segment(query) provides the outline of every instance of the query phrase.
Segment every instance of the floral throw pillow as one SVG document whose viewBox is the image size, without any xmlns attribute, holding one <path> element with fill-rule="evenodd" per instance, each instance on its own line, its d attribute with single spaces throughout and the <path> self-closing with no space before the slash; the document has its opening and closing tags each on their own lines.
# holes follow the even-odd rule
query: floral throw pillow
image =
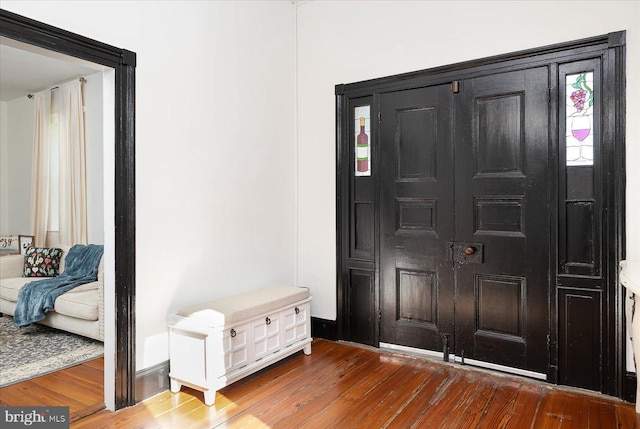
<svg viewBox="0 0 640 429">
<path fill-rule="evenodd" d="M 62 249 L 56 248 L 46 248 L 28 247 L 25 252 L 23 277 L 54 277 L 59 275 L 59 271 L 60 259 L 63 252 Z"/>
</svg>

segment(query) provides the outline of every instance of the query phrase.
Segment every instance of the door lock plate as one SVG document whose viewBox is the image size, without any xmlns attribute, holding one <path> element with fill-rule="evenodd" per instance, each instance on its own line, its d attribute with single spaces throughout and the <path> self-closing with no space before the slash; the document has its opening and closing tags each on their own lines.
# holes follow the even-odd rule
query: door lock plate
<svg viewBox="0 0 640 429">
<path fill-rule="evenodd" d="M 482 264 L 484 261 L 484 245 L 481 243 L 455 242 L 449 242 L 450 250 L 450 256 L 452 261 L 461 264 Z"/>
</svg>

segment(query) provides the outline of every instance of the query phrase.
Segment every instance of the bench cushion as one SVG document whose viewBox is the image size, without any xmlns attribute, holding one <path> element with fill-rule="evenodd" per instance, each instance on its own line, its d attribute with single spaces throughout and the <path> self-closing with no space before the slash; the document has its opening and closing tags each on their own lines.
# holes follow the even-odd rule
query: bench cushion
<svg viewBox="0 0 640 429">
<path fill-rule="evenodd" d="M 214 300 L 181 309 L 176 313 L 180 316 L 188 317 L 202 322 L 209 326 L 222 326 L 250 319 L 290 305 L 310 297 L 308 288 L 285 286 L 270 286 L 256 290 Z"/>
</svg>

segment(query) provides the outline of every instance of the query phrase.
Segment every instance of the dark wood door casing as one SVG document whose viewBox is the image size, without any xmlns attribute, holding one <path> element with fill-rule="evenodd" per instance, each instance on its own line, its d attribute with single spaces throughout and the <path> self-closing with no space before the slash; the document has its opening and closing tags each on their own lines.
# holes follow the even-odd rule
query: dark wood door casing
<svg viewBox="0 0 640 429">
<path fill-rule="evenodd" d="M 379 198 L 381 150 L 374 138 L 372 145 L 372 175 L 367 178 L 373 211 L 369 216 L 359 218 L 366 226 L 353 217 L 355 195 L 361 188 L 362 178 L 354 178 L 352 170 L 352 103 L 357 99 L 371 104 L 374 120 L 380 114 L 381 100 L 387 93 L 445 85 L 463 91 L 472 80 L 496 74 L 541 68 L 548 70 L 548 89 L 541 88 L 541 96 L 548 97 L 548 164 L 541 166 L 548 181 L 548 191 L 542 206 L 547 205 L 548 255 L 540 257 L 546 260 L 544 276 L 548 279 L 547 304 L 548 325 L 545 351 L 548 381 L 580 386 L 622 397 L 625 374 L 625 359 L 623 297 L 617 282 L 617 264 L 624 256 L 624 118 L 625 32 L 618 32 L 582 40 L 368 81 L 336 86 L 337 130 L 337 290 L 339 338 L 356 341 L 361 335 L 352 328 L 366 326 L 368 344 L 378 345 L 380 338 L 380 292 L 382 227 L 379 213 L 383 200 Z M 585 67 L 599 71 L 601 115 L 598 119 L 598 160 L 594 163 L 593 214 L 592 222 L 594 254 L 593 263 L 602 267 L 597 274 L 571 272 L 576 269 L 587 269 L 581 260 L 575 265 L 566 264 L 566 245 L 572 250 L 583 243 L 567 242 L 576 238 L 574 219 L 563 210 L 571 200 L 566 193 L 567 179 L 575 184 L 576 175 L 564 166 L 563 116 L 564 90 L 563 73 L 581 71 Z M 354 228 L 371 233 L 367 240 L 373 246 L 368 255 L 355 255 L 349 251 L 349 236 Z M 355 275 L 364 287 L 354 294 L 351 282 Z M 370 322 L 353 324 L 353 308 L 358 308 L 358 320 Z M 379 128 L 372 126 L 372 135 L 379 133 Z M 590 374 L 585 378 L 578 373 L 585 370 Z M 577 352 L 589 354 L 577 358 Z M 567 224 L 574 228 L 567 232 Z"/>
</svg>

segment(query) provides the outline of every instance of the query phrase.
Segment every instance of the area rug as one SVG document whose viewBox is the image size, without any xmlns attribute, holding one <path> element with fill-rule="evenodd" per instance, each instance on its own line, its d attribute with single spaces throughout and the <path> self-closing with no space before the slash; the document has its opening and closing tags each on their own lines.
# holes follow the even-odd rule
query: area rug
<svg viewBox="0 0 640 429">
<path fill-rule="evenodd" d="M 103 343 L 63 331 L 36 324 L 21 328 L 16 328 L 13 323 L 13 317 L 4 316 L 0 318 L 0 388 L 5 386 L 60 370 L 103 356 Z"/>
</svg>

